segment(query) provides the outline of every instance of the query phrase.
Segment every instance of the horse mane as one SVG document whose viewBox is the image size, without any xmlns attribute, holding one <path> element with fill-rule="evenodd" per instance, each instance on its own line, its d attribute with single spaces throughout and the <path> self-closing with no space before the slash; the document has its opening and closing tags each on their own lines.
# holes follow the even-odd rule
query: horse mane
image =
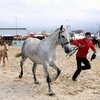
<svg viewBox="0 0 100 100">
<path fill-rule="evenodd" d="M 55 35 L 55 31 L 56 33 L 59 29 L 60 31 L 60 28 L 57 28 L 54 32 L 50 34 L 51 37 L 54 33 Z M 62 31 L 65 31 L 65 28 L 63 28 Z"/>
<path fill-rule="evenodd" d="M 57 28 L 56 30 L 50 34 L 50 38 L 54 33 L 55 35 L 55 32 L 56 32 L 61 28 Z"/>
<path fill-rule="evenodd" d="M 53 33 L 59 30 L 61 28 L 57 28 Z"/>
</svg>

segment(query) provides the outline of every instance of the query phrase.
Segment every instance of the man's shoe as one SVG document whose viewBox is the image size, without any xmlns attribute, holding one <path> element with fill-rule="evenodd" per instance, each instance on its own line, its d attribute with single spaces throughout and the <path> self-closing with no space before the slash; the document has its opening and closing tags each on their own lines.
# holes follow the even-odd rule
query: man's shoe
<svg viewBox="0 0 100 100">
<path fill-rule="evenodd" d="M 74 78 L 71 79 L 76 82 L 77 80 Z"/>
</svg>

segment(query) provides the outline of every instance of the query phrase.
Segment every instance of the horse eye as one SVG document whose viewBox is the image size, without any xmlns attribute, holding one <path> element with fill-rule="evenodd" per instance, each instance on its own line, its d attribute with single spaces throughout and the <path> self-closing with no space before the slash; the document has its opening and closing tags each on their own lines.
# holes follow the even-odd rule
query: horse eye
<svg viewBox="0 0 100 100">
<path fill-rule="evenodd" d="M 64 36 L 61 37 L 64 38 Z"/>
</svg>

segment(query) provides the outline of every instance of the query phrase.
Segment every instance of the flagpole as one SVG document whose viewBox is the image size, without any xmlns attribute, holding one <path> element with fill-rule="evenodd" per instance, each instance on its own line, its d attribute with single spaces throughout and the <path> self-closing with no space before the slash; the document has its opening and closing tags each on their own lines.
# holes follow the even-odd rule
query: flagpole
<svg viewBox="0 0 100 100">
<path fill-rule="evenodd" d="M 17 16 L 15 17 L 16 29 L 16 36 L 17 34 Z"/>
</svg>

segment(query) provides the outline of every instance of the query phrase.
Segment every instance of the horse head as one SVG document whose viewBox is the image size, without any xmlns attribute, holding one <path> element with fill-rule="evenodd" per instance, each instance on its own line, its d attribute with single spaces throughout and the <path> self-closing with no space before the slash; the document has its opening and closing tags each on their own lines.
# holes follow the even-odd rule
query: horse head
<svg viewBox="0 0 100 100">
<path fill-rule="evenodd" d="M 7 52 L 8 50 L 8 44 L 4 44 L 4 48 Z"/>
<path fill-rule="evenodd" d="M 65 27 L 64 29 L 62 24 L 59 31 L 59 37 L 58 38 L 61 45 L 64 49 L 65 51 L 65 53 L 69 53 L 71 51 L 70 44 L 70 37 L 69 33 L 65 30 Z"/>
</svg>

